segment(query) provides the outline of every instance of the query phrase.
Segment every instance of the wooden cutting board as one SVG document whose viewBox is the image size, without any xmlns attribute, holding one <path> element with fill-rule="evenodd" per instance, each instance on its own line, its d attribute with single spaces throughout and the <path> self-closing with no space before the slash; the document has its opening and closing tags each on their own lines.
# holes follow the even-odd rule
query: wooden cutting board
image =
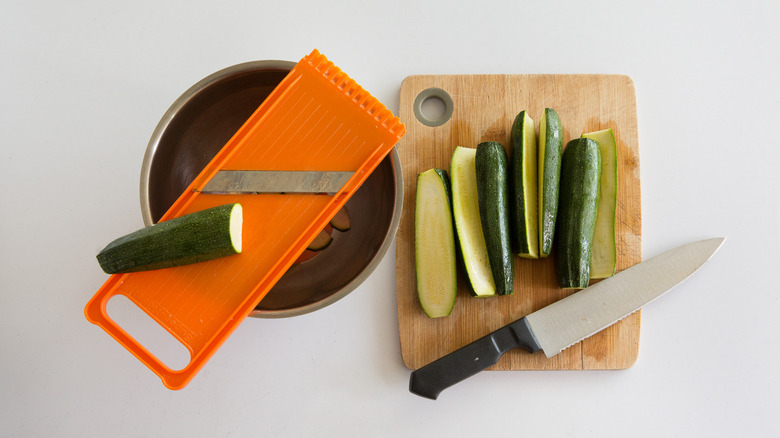
<svg viewBox="0 0 780 438">
<path fill-rule="evenodd" d="M 458 297 L 452 314 L 446 318 L 430 319 L 421 310 L 417 297 L 414 257 L 414 209 L 417 174 L 433 167 L 449 170 L 450 157 L 456 146 L 476 147 L 482 141 L 498 141 L 508 148 L 511 123 L 520 111 L 527 110 L 537 125 L 544 107 L 557 110 L 562 123 L 564 144 L 584 133 L 609 128 L 614 131 L 618 152 L 618 188 L 616 232 L 618 254 L 617 269 L 622 270 L 641 261 L 641 212 L 639 158 L 635 91 L 630 77 L 617 75 L 421 75 L 406 78 L 401 87 L 399 115 L 408 132 L 398 144 L 404 179 L 403 213 L 396 239 L 397 299 L 401 350 L 404 363 L 411 369 L 416 369 L 571 293 L 557 287 L 553 258 L 530 260 L 515 257 L 515 291 L 513 295 L 479 299 L 470 297 L 466 289 L 463 272 L 459 273 Z M 542 352 L 532 355 L 520 350 L 509 351 L 491 370 L 588 369 L 623 369 L 632 366 L 638 353 L 641 314 L 638 312 L 547 360 Z M 436 127 L 424 125 L 414 114 L 415 101 L 422 92 L 431 88 L 442 89 L 452 100 L 452 114 L 448 121 Z"/>
</svg>

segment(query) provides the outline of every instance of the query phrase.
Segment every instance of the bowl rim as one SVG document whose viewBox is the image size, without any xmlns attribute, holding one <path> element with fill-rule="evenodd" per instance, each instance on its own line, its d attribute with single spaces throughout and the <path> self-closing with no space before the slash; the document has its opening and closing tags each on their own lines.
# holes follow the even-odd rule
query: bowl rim
<svg viewBox="0 0 780 438">
<path fill-rule="evenodd" d="M 181 109 L 212 84 L 231 76 L 247 71 L 263 69 L 285 69 L 290 70 L 295 66 L 295 62 L 280 60 L 260 60 L 241 63 L 222 69 L 207 76 L 193 85 L 177 98 L 164 114 L 153 132 L 146 149 L 142 163 L 139 188 L 142 218 L 145 226 L 154 224 L 151 212 L 149 194 L 149 184 L 152 163 L 163 135 L 172 121 Z"/>
<path fill-rule="evenodd" d="M 151 166 L 164 133 L 180 110 L 210 85 L 233 75 L 253 70 L 268 69 L 292 69 L 297 63 L 281 60 L 260 60 L 241 63 L 220 70 L 205 77 L 193 85 L 174 101 L 158 123 L 148 143 L 143 159 L 140 177 L 140 200 L 142 217 L 145 227 L 153 224 L 149 197 Z M 367 266 L 348 283 L 335 293 L 319 301 L 293 309 L 275 310 L 262 310 L 254 309 L 248 316 L 259 318 L 282 318 L 307 314 L 333 304 L 353 291 L 367 279 L 381 262 L 394 241 L 401 220 L 404 193 L 402 169 L 397 147 L 393 147 L 389 155 L 394 178 L 395 192 L 391 222 L 378 250 Z"/>
<path fill-rule="evenodd" d="M 306 314 L 323 308 L 334 303 L 349 294 L 362 284 L 374 271 L 384 258 L 388 250 L 393 244 L 400 222 L 402 214 L 403 192 L 403 179 L 398 150 L 394 147 L 389 154 L 393 171 L 395 186 L 395 195 L 392 219 L 379 249 L 366 267 L 354 278 L 335 293 L 319 301 L 293 309 L 279 310 L 262 310 L 254 309 L 249 316 L 261 318 L 281 318 Z"/>
</svg>

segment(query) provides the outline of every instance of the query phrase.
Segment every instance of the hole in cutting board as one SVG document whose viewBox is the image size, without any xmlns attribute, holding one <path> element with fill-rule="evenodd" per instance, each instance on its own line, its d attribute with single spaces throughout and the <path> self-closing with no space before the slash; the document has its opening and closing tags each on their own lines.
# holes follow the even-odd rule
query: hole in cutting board
<svg viewBox="0 0 780 438">
<path fill-rule="evenodd" d="M 440 97 L 436 96 L 430 96 L 421 103 L 421 112 L 423 116 L 427 119 L 432 120 L 439 120 L 445 115 L 446 111 L 446 106 L 444 102 Z"/>
<path fill-rule="evenodd" d="M 452 99 L 447 92 L 439 88 L 429 88 L 419 93 L 415 99 L 413 106 L 413 110 L 417 119 L 423 124 L 430 127 L 434 127 L 442 125 L 450 119 L 453 113 L 454 108 Z"/>
<path fill-rule="evenodd" d="M 106 304 L 106 310 L 110 318 L 140 344 L 172 370 L 177 371 L 182 369 L 190 363 L 191 357 L 189 350 L 166 330 L 126 296 L 119 294 L 112 297 Z"/>
</svg>

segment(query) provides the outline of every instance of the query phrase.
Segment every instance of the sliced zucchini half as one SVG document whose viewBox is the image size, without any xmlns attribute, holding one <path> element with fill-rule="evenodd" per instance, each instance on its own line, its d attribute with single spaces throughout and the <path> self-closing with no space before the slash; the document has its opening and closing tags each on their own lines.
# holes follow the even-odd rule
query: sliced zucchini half
<svg viewBox="0 0 780 438">
<path fill-rule="evenodd" d="M 453 205 L 453 215 L 455 220 L 456 230 L 467 278 L 470 285 L 470 294 L 479 297 L 487 297 L 496 295 L 496 288 L 491 269 L 480 216 L 479 209 L 475 157 L 477 149 L 458 146 L 454 151 L 451 160 L 451 170 Z"/>
<path fill-rule="evenodd" d="M 615 274 L 617 258 L 615 224 L 617 193 L 617 149 L 613 131 L 609 129 L 583 134 L 582 138 L 589 138 L 598 142 L 601 156 L 600 196 L 595 230 L 593 239 L 590 277 L 596 279 L 609 277 Z"/>
<path fill-rule="evenodd" d="M 351 220 L 349 212 L 345 204 L 335 215 L 330 221 L 330 225 L 335 229 L 342 232 L 351 230 Z"/>
<path fill-rule="evenodd" d="M 419 301 L 424 312 L 430 319 L 448 316 L 452 311 L 456 300 L 457 286 L 456 251 L 453 223 L 449 179 L 445 170 L 438 169 L 430 169 L 418 175 L 415 204 L 415 261 L 417 289 Z"/>
<path fill-rule="evenodd" d="M 534 122 L 526 111 L 522 111 L 516 117 L 511 130 L 512 156 L 510 166 L 510 191 L 512 198 L 510 203 L 512 242 L 514 253 L 520 257 L 534 259 L 539 258 L 538 201 L 538 182 L 537 143 Z"/>
<path fill-rule="evenodd" d="M 320 251 L 326 248 L 331 244 L 333 240 L 332 233 L 333 228 L 329 225 L 326 226 L 314 239 L 306 248 L 311 251 Z"/>
</svg>

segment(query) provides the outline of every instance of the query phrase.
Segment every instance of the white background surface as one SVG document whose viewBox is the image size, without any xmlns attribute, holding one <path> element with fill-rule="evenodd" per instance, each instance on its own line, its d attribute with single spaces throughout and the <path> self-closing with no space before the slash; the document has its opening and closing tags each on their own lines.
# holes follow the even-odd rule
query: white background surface
<svg viewBox="0 0 780 438">
<path fill-rule="evenodd" d="M 5 1 L 0 16 L 0 189 L 0 437 L 162 436 L 542 436 L 778 436 L 780 402 L 780 292 L 777 288 L 780 236 L 780 150 L 778 146 L 780 43 L 780 4 L 775 1 L 545 2 L 257 2 L 136 2 Z M 285 320 L 246 320 L 184 391 L 167 391 L 155 375 L 82 315 L 85 303 L 106 279 L 93 257 L 107 242 L 142 225 L 138 196 L 139 172 L 146 144 L 160 117 L 181 92 L 210 73 L 233 64 L 256 59 L 299 59 L 316 47 L 396 113 L 401 80 L 411 74 L 512 73 L 618 73 L 632 76 L 637 92 L 642 191 L 643 250 L 645 258 L 687 241 L 722 235 L 729 238 L 717 256 L 694 277 L 643 311 L 639 361 L 630 370 L 601 372 L 488 372 L 446 390 L 435 403 L 407 392 L 409 372 L 401 362 L 396 310 L 394 249 L 364 285 L 337 304 L 313 314 Z"/>
</svg>

